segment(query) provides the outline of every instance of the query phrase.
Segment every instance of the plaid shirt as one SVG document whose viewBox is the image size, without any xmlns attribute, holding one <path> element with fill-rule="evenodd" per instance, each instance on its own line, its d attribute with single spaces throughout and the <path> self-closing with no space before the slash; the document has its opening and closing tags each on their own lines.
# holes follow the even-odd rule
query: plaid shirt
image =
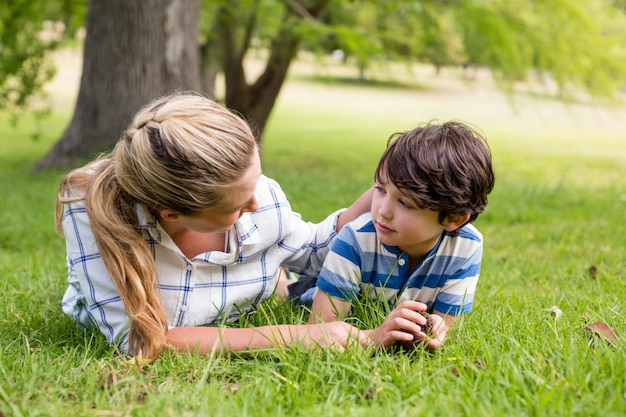
<svg viewBox="0 0 626 417">
<path fill-rule="evenodd" d="M 321 223 L 315 224 L 303 221 L 298 213 L 293 212 L 285 195 L 278 184 L 262 175 L 254 192 L 260 206 L 256 212 L 243 214 L 227 234 L 224 252 L 214 251 L 201 254 L 188 260 L 156 220 L 141 204 L 136 209 L 145 240 L 151 248 L 157 267 L 160 294 L 170 327 L 207 325 L 236 320 L 238 316 L 253 309 L 273 293 L 277 269 L 282 265 L 294 272 L 317 276 L 334 235 L 339 211 L 332 214 Z M 66 205 L 62 224 L 66 240 L 69 286 L 62 300 L 63 311 L 80 324 L 98 328 L 111 344 L 119 344 L 123 350 L 127 350 L 130 321 L 118 292 L 109 275 L 100 256 L 83 201 Z"/>
</svg>

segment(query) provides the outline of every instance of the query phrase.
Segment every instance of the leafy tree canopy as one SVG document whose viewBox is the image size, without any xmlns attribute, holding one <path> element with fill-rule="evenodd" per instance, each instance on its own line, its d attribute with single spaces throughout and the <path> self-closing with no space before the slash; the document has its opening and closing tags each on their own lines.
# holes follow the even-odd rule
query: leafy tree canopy
<svg viewBox="0 0 626 417">
<path fill-rule="evenodd" d="M 55 67 L 49 56 L 48 52 L 60 46 L 64 40 L 73 34 L 82 22 L 85 3 L 68 0 L 14 0 L 4 2 L 0 10 L 0 107 L 14 112 L 18 112 L 27 108 L 36 108 L 33 98 L 42 94 L 42 87 L 55 75 Z"/>
<path fill-rule="evenodd" d="M 519 81 L 537 80 L 555 86 L 562 98 L 585 91 L 595 97 L 616 98 L 626 83 L 626 6 L 624 0 L 401 0 L 389 1 L 367 0 L 203 0 L 198 38 L 203 50 L 203 71 L 206 75 L 205 92 L 213 93 L 216 73 L 223 70 L 245 72 L 245 68 L 233 64 L 233 54 L 243 60 L 251 50 L 268 49 L 284 41 L 286 32 L 298 39 L 298 48 L 323 53 L 338 49 L 344 52 L 347 61 L 365 71 L 375 62 L 399 61 L 431 63 L 437 68 L 445 66 L 488 67 L 503 87 L 509 88 Z M 13 0 L 0 7 L 0 108 L 15 110 L 32 107 L 32 97 L 42 93 L 42 86 L 54 75 L 54 67 L 47 54 L 77 29 L 84 16 L 86 0 Z M 321 11 L 316 17 L 309 13 L 312 3 Z M 280 54 L 268 54 L 270 60 L 280 59 Z"/>
<path fill-rule="evenodd" d="M 317 33 L 323 32 L 322 38 L 304 43 L 312 50 L 340 48 L 360 66 L 367 67 L 374 61 L 396 60 L 431 63 L 439 69 L 443 66 L 488 67 L 503 87 L 511 87 L 515 82 L 536 79 L 556 85 L 561 96 L 565 97 L 583 91 L 597 97 L 615 98 L 626 83 L 626 9 L 624 1 L 598 0 L 456 0 L 388 1 L 353 0 L 347 2 L 335 1 L 327 9 Z"/>
</svg>

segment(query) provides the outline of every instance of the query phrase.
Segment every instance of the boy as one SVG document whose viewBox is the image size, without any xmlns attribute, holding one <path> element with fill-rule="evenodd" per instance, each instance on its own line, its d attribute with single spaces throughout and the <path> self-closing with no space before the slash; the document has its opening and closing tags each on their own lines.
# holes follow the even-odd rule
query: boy
<svg viewBox="0 0 626 417">
<path fill-rule="evenodd" d="M 397 342 L 412 343 L 423 339 L 430 351 L 439 347 L 458 316 L 471 311 L 482 255 L 482 236 L 471 223 L 487 207 L 487 196 L 492 191 L 495 179 L 489 147 L 480 133 L 462 122 L 448 122 L 443 124 L 427 124 L 405 133 L 392 135 L 376 170 L 371 212 L 363 215 L 345 226 L 337 236 L 317 281 L 317 293 L 314 298 L 309 323 L 335 321 L 348 315 L 352 303 L 365 293 L 377 300 L 383 297 L 395 307 L 379 328 L 364 331 L 378 347 L 386 348 Z"/>
</svg>

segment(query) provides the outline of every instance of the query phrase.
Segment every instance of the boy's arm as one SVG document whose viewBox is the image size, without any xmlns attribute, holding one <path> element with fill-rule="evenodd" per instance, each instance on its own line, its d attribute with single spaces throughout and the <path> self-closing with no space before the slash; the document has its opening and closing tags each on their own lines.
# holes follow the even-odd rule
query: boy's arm
<svg viewBox="0 0 626 417">
<path fill-rule="evenodd" d="M 460 256 L 464 255 L 465 260 L 457 266 L 457 270 L 450 274 L 444 285 L 438 293 L 431 316 L 433 320 L 431 334 L 424 338 L 428 350 L 436 350 L 443 344 L 447 333 L 454 325 L 457 319 L 470 311 L 476 289 L 482 257 L 482 235 L 471 225 L 467 225 L 455 240 L 455 245 Z"/>
<path fill-rule="evenodd" d="M 435 310 L 434 309 L 433 313 L 443 318 L 449 330 L 453 327 L 455 323 L 458 318 L 458 316 L 443 313 L 439 311 Z"/>
<path fill-rule="evenodd" d="M 359 286 L 362 276 L 360 258 L 360 246 L 356 237 L 353 223 L 345 226 L 338 234 L 334 241 L 330 251 L 325 260 L 324 264 L 317 281 L 317 292 L 313 301 L 308 322 L 313 323 L 330 322 L 343 319 L 349 315 L 352 301 L 359 292 Z M 371 198 L 371 192 L 366 192 L 364 196 L 369 194 Z"/>
<path fill-rule="evenodd" d="M 313 302 L 311 309 L 311 313 L 308 320 L 308 324 L 337 321 L 340 317 L 342 319 L 346 317 L 350 311 L 351 303 L 334 297 L 330 296 L 322 290 L 318 288 L 318 290 Z"/>
</svg>

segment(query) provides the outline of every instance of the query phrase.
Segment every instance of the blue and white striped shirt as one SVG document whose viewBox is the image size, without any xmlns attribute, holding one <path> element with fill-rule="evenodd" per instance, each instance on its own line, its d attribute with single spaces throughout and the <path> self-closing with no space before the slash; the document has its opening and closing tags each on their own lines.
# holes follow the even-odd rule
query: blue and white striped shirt
<svg viewBox="0 0 626 417">
<path fill-rule="evenodd" d="M 159 281 L 159 291 L 170 327 L 197 326 L 236 320 L 238 316 L 253 309 L 273 293 L 275 286 L 275 275 L 281 265 L 294 272 L 314 275 L 318 274 L 334 236 L 339 211 L 328 216 L 323 222 L 316 224 L 303 221 L 298 213 L 293 212 L 285 194 L 277 183 L 262 175 L 255 191 L 259 207 L 257 211 L 244 214 L 231 229 L 225 242 L 226 252 L 214 251 L 201 254 L 188 260 L 153 216 L 141 204 L 135 209 L 145 240 L 151 248 L 156 264 Z M 127 350 L 130 322 L 119 294 L 102 261 L 89 221 L 84 203 L 80 202 L 66 205 L 62 225 L 66 241 L 69 286 L 63 298 L 62 310 L 81 325 L 98 328 L 111 344 L 119 344 L 121 349 Z"/>
<path fill-rule="evenodd" d="M 367 213 L 343 227 L 337 236 L 327 257 L 317 282 L 318 287 L 331 296 L 347 301 L 355 301 L 359 296 L 366 294 L 376 300 L 384 298 L 393 305 L 408 299 L 420 301 L 428 305 L 430 311 L 434 310 L 453 315 L 463 314 L 471 311 L 482 258 L 482 236 L 472 224 L 464 225 L 456 236 L 445 231 L 435 246 L 413 272 L 409 271 L 409 257 L 396 247 L 385 245 L 377 239 L 375 228 L 371 220 L 371 214 Z"/>
</svg>

